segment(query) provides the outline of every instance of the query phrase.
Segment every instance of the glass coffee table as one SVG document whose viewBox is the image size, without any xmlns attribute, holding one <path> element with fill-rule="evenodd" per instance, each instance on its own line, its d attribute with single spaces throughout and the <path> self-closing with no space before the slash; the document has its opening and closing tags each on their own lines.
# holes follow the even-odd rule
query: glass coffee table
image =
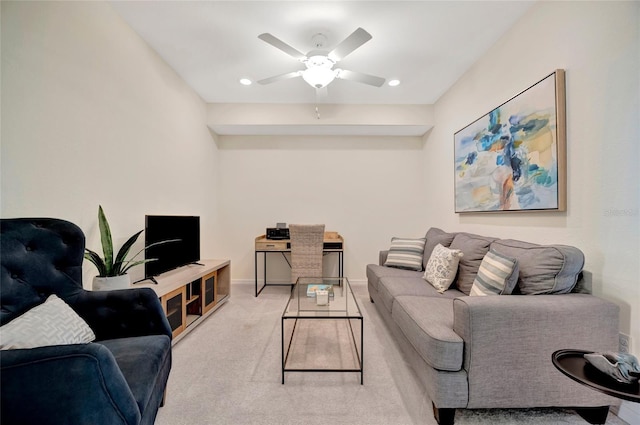
<svg viewBox="0 0 640 425">
<path fill-rule="evenodd" d="M 347 277 L 306 278 L 300 277 L 292 288 L 289 299 L 281 319 L 282 359 L 282 381 L 284 385 L 286 372 L 355 372 L 360 374 L 360 384 L 363 384 L 363 317 Z"/>
</svg>

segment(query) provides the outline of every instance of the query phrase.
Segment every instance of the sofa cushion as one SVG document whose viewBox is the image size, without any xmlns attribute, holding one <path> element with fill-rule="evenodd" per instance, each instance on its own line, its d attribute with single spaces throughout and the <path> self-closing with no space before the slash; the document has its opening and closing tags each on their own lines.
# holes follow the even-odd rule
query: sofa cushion
<svg viewBox="0 0 640 425">
<path fill-rule="evenodd" d="M 427 364 L 436 369 L 446 371 L 457 371 L 462 368 L 464 344 L 462 338 L 453 331 L 453 298 L 409 296 L 398 296 L 395 300 L 392 312 L 392 318 L 418 353 Z"/>
<path fill-rule="evenodd" d="M 425 238 L 405 238 L 393 237 L 391 241 L 391 246 L 388 253 L 386 261 L 384 264 L 385 266 L 418 271 L 422 270 L 422 261 L 425 243 Z"/>
<path fill-rule="evenodd" d="M 484 257 L 489 250 L 490 244 L 497 239 L 466 233 L 458 233 L 449 247 L 453 249 L 458 249 L 462 251 L 464 255 L 460 260 L 458 268 L 458 274 L 456 280 L 456 286 L 462 292 L 469 295 L 481 263 Z"/>
<path fill-rule="evenodd" d="M 445 247 L 449 247 L 454 238 L 456 234 L 454 233 L 448 233 L 438 228 L 431 227 L 427 232 L 425 237 L 426 239 L 423 258 L 423 267 L 427 268 L 426 266 L 434 248 L 439 244 Z"/>
<path fill-rule="evenodd" d="M 427 264 L 423 278 L 428 282 L 440 293 L 447 290 L 455 278 L 458 268 L 458 264 L 460 259 L 463 255 L 460 250 L 445 248 L 439 243 L 434 249 L 430 258 Z"/>
<path fill-rule="evenodd" d="M 100 341 L 99 344 L 104 345 L 113 355 L 138 405 L 140 412 L 144 415 L 149 402 L 157 398 L 158 394 L 153 393 L 164 386 L 157 383 L 167 378 L 171 364 L 171 339 L 165 335 L 149 335 L 147 336 L 113 339 Z"/>
<path fill-rule="evenodd" d="M 366 273 L 368 281 L 376 290 L 378 290 L 379 280 L 384 277 L 414 278 L 421 279 L 422 272 L 418 271 L 407 270 L 388 267 L 383 266 L 374 264 L 368 264 L 366 268 Z"/>
<path fill-rule="evenodd" d="M 383 277 L 379 279 L 378 288 L 378 293 L 386 309 L 391 312 L 393 306 L 393 302 L 396 297 L 404 295 L 411 295 L 427 297 L 453 298 L 464 295 L 460 292 L 456 290 L 452 290 L 446 291 L 442 294 L 438 293 L 437 290 L 426 282 L 420 277 L 412 277 L 408 278 L 396 277 Z"/>
<path fill-rule="evenodd" d="M 54 294 L 47 298 L 45 302 L 32 308 L 0 328 L 1 339 L 0 344 L 0 349 L 26 349 L 47 346 L 90 343 L 96 338 L 94 333 L 85 321 L 68 305 Z"/>
<path fill-rule="evenodd" d="M 518 288 L 521 294 L 559 294 L 571 292 L 576 283 L 584 265 L 584 253 L 575 247 L 562 245 L 549 245 L 545 246 L 516 240 L 499 240 L 491 243 L 491 248 L 503 254 L 518 260 L 519 270 Z"/>
<path fill-rule="evenodd" d="M 517 283 L 518 275 L 518 264 L 516 259 L 505 256 L 491 249 L 485 256 L 481 263 L 478 273 L 471 289 L 470 295 L 474 296 L 497 295 L 507 295 L 511 294 Z"/>
</svg>

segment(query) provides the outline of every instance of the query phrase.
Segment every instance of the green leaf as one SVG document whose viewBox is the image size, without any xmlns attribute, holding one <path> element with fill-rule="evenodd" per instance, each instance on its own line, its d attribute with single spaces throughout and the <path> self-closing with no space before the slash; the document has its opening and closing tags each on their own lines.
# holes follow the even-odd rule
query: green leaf
<svg viewBox="0 0 640 425">
<path fill-rule="evenodd" d="M 157 261 L 157 259 L 152 259 L 142 260 L 142 262 L 138 262 L 134 264 L 129 265 L 129 263 L 139 256 L 142 252 L 151 247 L 161 245 L 167 243 L 180 241 L 182 239 L 169 239 L 171 240 L 160 241 L 156 242 L 144 247 L 133 256 L 132 255 L 131 259 L 123 263 L 125 267 L 124 269 L 125 271 L 129 269 L 135 265 L 146 263 L 152 261 Z"/>
<path fill-rule="evenodd" d="M 104 262 L 100 256 L 95 252 L 85 248 L 85 252 L 84 257 L 86 259 L 96 266 L 98 270 L 98 276 L 103 277 L 108 276 L 106 268 Z"/>
<path fill-rule="evenodd" d="M 139 236 L 144 230 L 141 230 L 135 234 L 128 239 L 119 250 L 115 260 L 114 267 L 114 272 L 116 275 L 120 275 L 124 274 L 124 271 L 120 269 L 122 269 L 122 265 L 125 264 L 125 259 L 134 243 L 135 243 Z"/>
<path fill-rule="evenodd" d="M 98 214 L 100 234 L 101 234 L 101 241 L 104 257 L 104 263 L 106 268 L 107 276 L 114 276 L 113 271 L 113 248 L 112 237 L 109 225 L 103 210 L 101 206 L 99 206 Z"/>
<path fill-rule="evenodd" d="M 134 262 L 127 262 L 128 265 L 122 269 L 122 274 L 124 274 L 131 268 L 138 265 L 143 264 L 154 261 L 158 260 L 156 259 L 143 259 L 145 260 L 141 260 Z"/>
</svg>

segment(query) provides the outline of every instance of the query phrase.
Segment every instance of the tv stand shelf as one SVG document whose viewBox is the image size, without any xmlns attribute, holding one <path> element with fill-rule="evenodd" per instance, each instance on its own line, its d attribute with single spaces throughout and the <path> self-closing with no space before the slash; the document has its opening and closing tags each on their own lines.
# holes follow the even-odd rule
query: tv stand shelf
<svg viewBox="0 0 640 425">
<path fill-rule="evenodd" d="M 230 295 L 230 260 L 201 260 L 196 264 L 191 264 L 167 272 L 155 277 L 156 284 L 151 281 L 141 282 L 134 287 L 147 287 L 153 289 L 160 299 L 163 308 L 173 332 L 173 345 L 177 342 L 227 301 Z"/>
</svg>

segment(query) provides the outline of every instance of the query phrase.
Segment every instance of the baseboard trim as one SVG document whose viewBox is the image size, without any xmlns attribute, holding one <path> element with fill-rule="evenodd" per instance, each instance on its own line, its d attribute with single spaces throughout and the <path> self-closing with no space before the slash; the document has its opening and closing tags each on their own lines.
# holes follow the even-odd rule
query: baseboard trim
<svg viewBox="0 0 640 425">
<path fill-rule="evenodd" d="M 232 285 L 254 285 L 255 281 L 252 279 L 232 279 L 231 282 Z"/>
<path fill-rule="evenodd" d="M 255 279 L 232 279 L 231 282 L 232 285 L 255 285 Z M 362 285 L 366 285 L 367 281 L 366 279 L 353 279 L 349 278 L 350 285 L 357 286 Z M 269 283 L 280 284 L 286 284 L 290 282 L 283 280 L 274 280 Z M 262 285 L 262 282 L 259 282 L 259 285 Z"/>
</svg>

